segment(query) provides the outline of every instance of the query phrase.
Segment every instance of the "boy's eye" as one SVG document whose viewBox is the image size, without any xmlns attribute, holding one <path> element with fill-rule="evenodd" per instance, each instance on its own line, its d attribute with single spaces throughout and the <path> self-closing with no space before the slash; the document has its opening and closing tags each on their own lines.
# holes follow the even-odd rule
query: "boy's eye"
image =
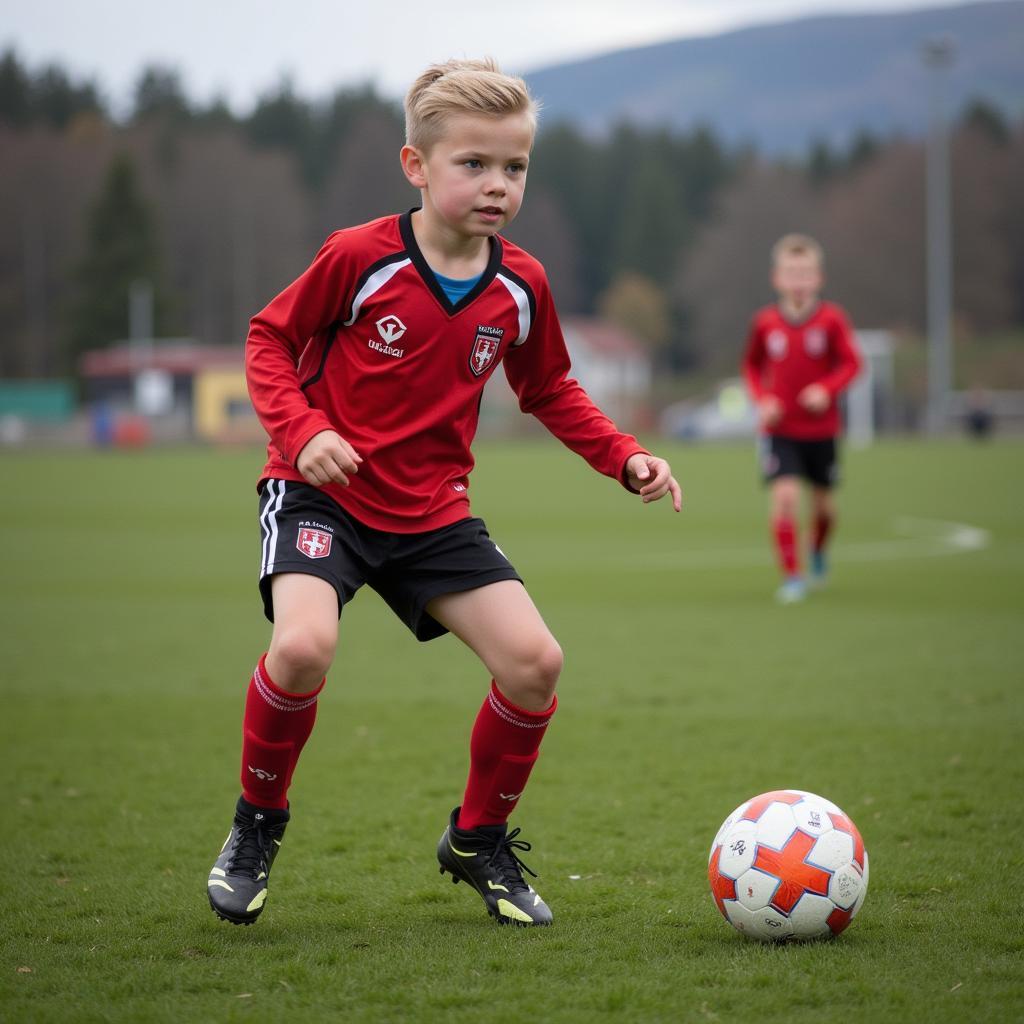
<svg viewBox="0 0 1024 1024">
<path fill-rule="evenodd" d="M 526 170 L 525 164 L 519 163 L 510 163 L 507 168 L 510 173 L 517 174 L 522 173 Z"/>
<path fill-rule="evenodd" d="M 473 169 L 479 169 L 482 165 L 478 159 L 472 158 L 464 161 L 466 167 Z"/>
</svg>

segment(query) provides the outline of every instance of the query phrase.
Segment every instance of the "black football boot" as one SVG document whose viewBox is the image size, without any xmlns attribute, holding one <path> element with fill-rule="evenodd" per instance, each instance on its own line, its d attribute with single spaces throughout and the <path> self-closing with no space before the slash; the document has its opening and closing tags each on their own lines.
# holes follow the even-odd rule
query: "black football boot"
<svg viewBox="0 0 1024 1024">
<path fill-rule="evenodd" d="M 439 843 L 437 853 L 441 873 L 451 872 L 453 884 L 463 880 L 474 887 L 483 899 L 489 914 L 500 923 L 527 926 L 550 925 L 553 920 L 552 913 L 542 899 L 524 879 L 522 871 L 537 877 L 519 858 L 515 851 L 529 851 L 532 844 L 516 839 L 520 832 L 518 827 L 509 833 L 506 825 L 484 826 L 471 830 L 462 830 L 456 825 L 460 808 L 455 808 Z"/>
<path fill-rule="evenodd" d="M 210 873 L 208 881 L 208 895 L 211 906 L 218 917 L 231 923 L 249 925 L 257 919 L 262 911 L 268 894 L 268 878 L 272 864 L 280 847 L 290 815 L 288 810 L 259 808 L 239 797 L 231 830 Z"/>
</svg>

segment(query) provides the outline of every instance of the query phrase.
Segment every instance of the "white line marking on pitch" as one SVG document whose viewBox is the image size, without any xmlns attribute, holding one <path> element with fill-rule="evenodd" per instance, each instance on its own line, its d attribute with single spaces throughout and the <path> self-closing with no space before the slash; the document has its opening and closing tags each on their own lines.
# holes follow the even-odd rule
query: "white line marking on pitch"
<svg viewBox="0 0 1024 1024">
<path fill-rule="evenodd" d="M 891 521 L 891 530 L 899 536 L 888 540 L 839 542 L 833 547 L 835 558 L 840 562 L 861 562 L 938 557 L 962 554 L 982 550 L 991 544 L 991 534 L 987 530 L 967 524 L 949 521 L 908 517 L 901 517 Z M 619 549 L 619 557 L 610 562 L 605 551 L 599 564 L 619 569 L 670 570 L 690 568 L 719 568 L 771 564 L 774 560 L 769 546 L 767 542 L 757 546 L 710 548 L 630 555 Z M 553 559 L 545 559 L 544 567 L 551 567 Z M 578 566 L 587 560 L 575 559 L 573 564 Z"/>
</svg>

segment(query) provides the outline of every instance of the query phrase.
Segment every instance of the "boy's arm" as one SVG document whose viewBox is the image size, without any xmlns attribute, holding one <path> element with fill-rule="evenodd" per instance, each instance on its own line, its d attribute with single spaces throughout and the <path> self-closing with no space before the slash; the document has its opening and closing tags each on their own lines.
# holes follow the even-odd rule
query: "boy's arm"
<svg viewBox="0 0 1024 1024">
<path fill-rule="evenodd" d="M 862 368 L 862 360 L 854 339 L 853 331 L 848 319 L 842 312 L 837 310 L 836 317 L 833 327 L 834 356 L 835 360 L 832 370 L 817 382 L 827 390 L 831 398 L 835 399 L 855 378 Z"/>
<path fill-rule="evenodd" d="M 346 296 L 343 255 L 331 236 L 307 270 L 252 318 L 245 348 L 245 363 L 248 388 L 256 413 L 273 444 L 288 462 L 295 464 L 302 449 L 316 434 L 335 429 L 324 413 L 311 407 L 300 387 L 298 369 L 303 350 L 314 335 L 340 319 Z"/>
<path fill-rule="evenodd" d="M 594 403 L 576 380 L 568 376 L 571 365 L 549 290 L 545 287 L 537 296 L 536 316 L 526 340 L 518 346 L 510 349 L 503 360 L 506 376 L 518 397 L 521 410 L 534 416 L 565 445 L 585 459 L 598 472 L 616 479 L 630 490 L 625 466 L 633 454 L 650 455 L 634 437 L 620 432 L 615 425 Z"/>
<path fill-rule="evenodd" d="M 775 395 L 768 393 L 763 384 L 763 367 L 765 351 L 763 333 L 756 318 L 751 322 L 741 368 L 748 390 L 757 409 L 760 426 L 765 430 L 778 422 L 782 415 L 783 409 L 781 401 Z"/>
<path fill-rule="evenodd" d="M 599 472 L 618 480 L 626 489 L 642 494 L 646 502 L 671 493 L 677 511 L 681 500 L 678 485 L 672 477 L 667 463 L 648 452 L 633 436 L 620 432 L 615 425 L 594 403 L 576 380 L 568 376 L 571 365 L 549 290 L 545 287 L 537 297 L 536 318 L 524 343 L 509 350 L 503 361 L 507 378 L 518 397 L 521 410 L 538 418 L 550 432 Z"/>
<path fill-rule="evenodd" d="M 749 327 L 746 344 L 742 361 L 742 372 L 750 394 L 755 403 L 759 402 L 765 393 L 762 381 L 762 369 L 764 350 L 762 337 L 755 318 Z"/>
</svg>

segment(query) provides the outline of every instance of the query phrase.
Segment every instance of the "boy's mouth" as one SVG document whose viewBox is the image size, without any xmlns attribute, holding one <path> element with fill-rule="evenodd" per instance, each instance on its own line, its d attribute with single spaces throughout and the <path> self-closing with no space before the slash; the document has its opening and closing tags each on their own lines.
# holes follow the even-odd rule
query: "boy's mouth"
<svg viewBox="0 0 1024 1024">
<path fill-rule="evenodd" d="M 477 209 L 479 213 L 490 216 L 500 216 L 504 213 L 501 208 L 493 206 L 486 206 Z"/>
</svg>

